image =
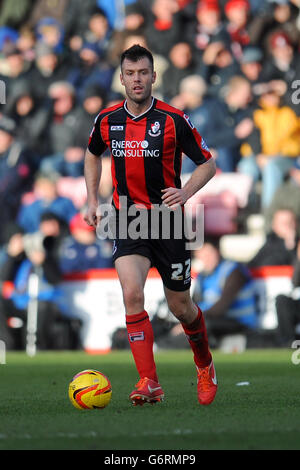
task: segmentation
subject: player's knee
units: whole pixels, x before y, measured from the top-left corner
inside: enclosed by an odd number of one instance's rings
[[[127,312],[130,311],[139,311],[143,310],[144,302],[144,295],[142,289],[139,288],[135,286],[131,287],[126,287],[123,291],[123,295],[125,307]]]
[[[169,308],[169,309],[177,319],[181,322],[185,322],[186,320],[189,308],[188,302],[184,299],[176,299],[172,300],[169,300],[168,304]]]

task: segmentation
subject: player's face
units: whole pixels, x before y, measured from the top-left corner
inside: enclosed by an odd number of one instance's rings
[[[146,102],[152,94],[152,86],[155,81],[156,75],[151,66],[150,60],[146,57],[135,62],[125,59],[122,65],[122,69],[120,77],[122,85],[125,87],[125,91],[128,98],[134,102],[140,104]]]

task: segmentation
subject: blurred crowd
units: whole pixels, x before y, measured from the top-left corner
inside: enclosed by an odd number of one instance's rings
[[[300,0],[20,0],[16,2],[0,0],[0,207],[1,221],[0,244],[0,266],[2,289],[0,304],[0,324],[6,324],[8,318],[24,318],[29,300],[26,295],[30,271],[38,272],[41,279],[41,304],[50,315],[39,315],[45,336],[41,335],[41,348],[55,347],[57,323],[51,334],[50,324],[62,322],[67,318],[70,338],[78,326],[73,325],[61,301],[59,286],[63,276],[86,269],[112,267],[110,243],[99,240],[84,222],[82,214],[86,203],[83,170],[84,153],[95,118],[102,109],[125,99],[119,79],[119,59],[123,50],[138,42],[153,52],[158,77],[154,87],[155,96],[186,112],[205,139],[216,161],[218,174],[237,173],[251,177],[247,214],[260,212],[266,219],[267,235],[266,244],[247,266],[232,265],[213,279],[216,290],[213,304],[205,305],[211,317],[219,317],[218,310],[228,311],[231,318],[236,316],[228,304],[245,285],[248,293],[249,267],[268,264],[299,264],[300,168]],[[110,202],[112,187],[110,175],[110,154],[103,157],[103,173],[99,195],[100,202]],[[236,283],[226,294],[227,302],[213,308],[226,280],[237,268]],[[193,171],[193,164],[184,156],[182,170],[185,175]],[[16,345],[8,331],[0,331],[7,344]],[[207,268],[207,279],[198,283],[204,286],[219,262],[211,269]],[[246,326],[254,327],[253,308],[247,321]],[[213,252],[204,249],[200,257]],[[294,323],[300,322],[300,318],[294,315]],[[291,341],[285,337],[278,344]]]

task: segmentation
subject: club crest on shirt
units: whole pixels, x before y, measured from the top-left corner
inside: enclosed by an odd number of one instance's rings
[[[151,124],[151,128],[148,132],[150,136],[155,137],[159,136],[161,133],[160,127],[160,123],[157,121]]]

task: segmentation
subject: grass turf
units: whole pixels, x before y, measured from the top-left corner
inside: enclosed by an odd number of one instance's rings
[[[291,362],[292,350],[249,350],[242,354],[225,354],[213,352],[219,384],[219,389],[214,403],[206,408],[197,403],[195,369],[190,351],[176,351],[160,352],[156,354],[158,373],[167,399],[161,404],[133,407],[127,398],[137,380],[131,356],[127,351],[115,352],[101,356],[90,356],[82,352],[39,353],[31,359],[23,353],[7,353],[6,364],[0,366],[0,450],[26,449],[140,450],[149,450],[254,449],[300,449],[299,433],[300,411],[299,387],[300,383],[299,366]],[[111,403],[103,410],[76,410],[70,403],[67,395],[68,383],[77,372],[87,368],[98,369],[110,378],[113,391]],[[249,385],[237,386],[238,382],[249,382]]]

